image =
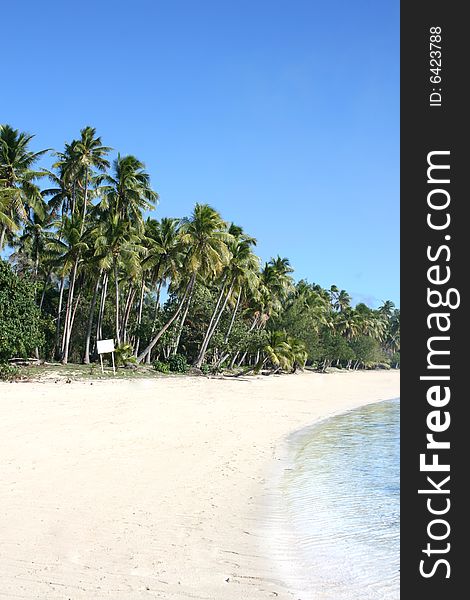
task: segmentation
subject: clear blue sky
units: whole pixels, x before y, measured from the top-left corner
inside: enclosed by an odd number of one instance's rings
[[[209,203],[258,239],[258,252],[264,260],[277,254],[290,257],[296,276],[328,287],[333,283],[353,293],[354,299],[376,305],[387,298],[399,302],[399,0],[319,1],[314,0],[160,1],[84,0],[80,1],[6,2],[2,8],[2,43],[7,60],[3,67],[0,120],[36,135],[35,148],[61,148],[87,124],[96,127],[104,142],[122,153],[133,153],[145,162],[161,199],[155,216],[187,216],[196,202]]]

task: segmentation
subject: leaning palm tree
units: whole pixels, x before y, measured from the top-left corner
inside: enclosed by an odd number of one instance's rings
[[[181,242],[180,230],[181,220],[176,218],[163,218],[159,221],[149,218],[145,224],[144,242],[146,249],[145,257],[142,262],[142,279],[136,327],[137,331],[134,353],[138,357],[140,345],[140,327],[142,320],[145,287],[146,283],[145,279],[147,275],[148,284],[155,294],[155,309],[153,333],[160,308],[160,296],[162,288],[171,281],[177,281],[183,262],[183,246]],[[150,359],[149,353],[146,359]]]
[[[111,262],[114,279],[115,303],[115,336],[118,344],[121,343],[122,322],[121,318],[120,281],[121,283],[120,268],[125,253],[127,261],[132,261],[134,270],[138,270],[140,266],[138,257],[146,251],[141,244],[141,238],[136,230],[127,222],[121,219],[119,214],[104,210],[101,214],[101,222],[99,226],[99,232],[94,242],[96,255],[106,257]]]
[[[253,272],[259,270],[259,261],[252,252],[252,248],[256,243],[255,239],[243,234],[243,230],[239,227],[232,225],[229,230],[229,233],[232,237],[228,244],[231,256],[229,261],[224,270],[221,280],[220,291],[217,302],[200,348],[195,364],[196,367],[200,367],[204,361],[205,355],[211,339],[215,332],[222,315],[235,289],[239,288],[238,297],[238,302],[234,311],[234,316],[240,299],[241,289]],[[233,324],[233,319],[232,319],[230,328]]]
[[[145,240],[147,251],[146,256],[143,262],[143,268],[150,271],[152,281],[155,287],[156,301],[158,307],[161,290],[168,282],[177,278],[178,274],[182,266],[184,249],[181,240],[180,230],[181,220],[176,218],[162,218],[160,222],[149,218],[146,223]]]
[[[207,204],[196,204],[191,217],[182,221],[181,241],[185,249],[185,254],[183,264],[183,276],[179,283],[184,283],[179,290],[180,298],[175,312],[139,355],[136,361],[141,362],[154,347],[163,334],[182,313],[180,328],[183,327],[189,308],[197,276],[203,277],[206,281],[215,279],[228,262],[230,255],[227,244],[232,237],[227,230],[227,225],[222,219],[219,213]]]
[[[268,319],[282,310],[283,304],[286,300],[290,291],[293,289],[293,282],[290,274],[294,271],[293,270],[288,259],[277,256],[266,263],[261,273],[259,296],[260,309],[257,328],[264,326]]]
[[[43,176],[43,172],[31,169],[34,165],[48,150],[34,152],[29,149],[30,143],[34,136],[5,125],[0,125],[0,251],[3,247],[7,232],[13,232],[18,229],[20,223],[26,220],[30,209],[34,210],[41,217],[45,211],[44,202],[39,189],[35,183],[36,179]]]
[[[142,254],[143,248],[139,234],[143,234],[144,230],[142,211],[154,208],[153,202],[157,202],[158,194],[150,188],[150,178],[145,169],[145,165],[132,155],[121,157],[119,154],[117,159],[113,163],[113,173],[105,176],[101,179],[106,185],[102,186],[100,190],[102,197],[99,207],[104,215],[103,227],[105,231],[104,236],[113,256],[113,265],[115,288],[116,338],[119,345],[121,341],[120,302],[118,265],[120,256],[125,249],[128,260],[134,265],[137,256]]]

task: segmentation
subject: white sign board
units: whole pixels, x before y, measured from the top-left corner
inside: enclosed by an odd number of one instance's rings
[[[104,340],[98,340],[97,343],[97,348],[98,354],[100,354],[114,352],[115,348],[114,347],[114,339],[108,339]]]

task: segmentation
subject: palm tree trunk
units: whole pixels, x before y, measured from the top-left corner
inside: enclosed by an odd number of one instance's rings
[[[69,331],[69,337],[71,337],[71,335],[75,318],[78,306],[80,302],[82,295],[82,289],[80,289],[79,293],[78,293],[72,313]]]
[[[80,232],[80,236],[82,236],[84,230],[86,214],[87,212],[88,190],[88,168],[86,168],[85,171],[84,195],[84,202],[82,214],[82,220]]]
[[[182,316],[181,323],[180,321],[177,337],[172,353],[174,356],[177,353],[179,346],[184,325],[186,319],[188,314],[190,305],[192,300],[193,288],[191,288],[187,299],[186,306],[185,310]]]
[[[117,257],[114,257],[113,264],[114,262],[114,268],[115,290],[115,330],[117,343],[118,347],[121,343],[120,332],[120,326],[119,303],[119,289],[118,272]]]
[[[83,361],[84,364],[90,364],[90,346],[92,330],[93,322],[94,311],[95,307],[102,274],[102,270],[100,270],[94,289],[92,298],[90,306],[90,310],[88,320],[86,339],[84,356]]]
[[[75,318],[77,310],[82,294],[82,289],[80,289],[76,299],[75,304],[72,309],[71,312],[69,325],[67,329],[67,333],[64,358],[66,358],[66,361],[62,360],[63,364],[67,364],[71,337]]]
[[[74,291],[78,268],[79,257],[77,255],[74,265],[72,275],[69,286],[69,292],[67,300],[66,316],[65,317],[64,330],[62,346],[63,346],[62,353],[62,363],[67,365],[68,359],[70,337],[71,321],[72,317],[73,301]]]
[[[205,354],[211,339],[216,329],[222,315],[225,309],[234,287],[233,281],[226,295],[222,306],[218,314],[207,333],[200,350],[199,355],[195,363],[196,367],[200,368],[204,360]]]
[[[39,304],[39,310],[41,311],[45,296],[45,294],[47,283],[51,273],[51,270],[49,270],[45,278],[42,292]],[[39,358],[39,349],[36,345],[35,352],[35,356],[38,360]]]
[[[202,342],[198,357],[195,363],[195,366],[200,367],[200,364],[202,364],[202,361],[200,361],[200,357],[206,345],[206,341],[212,329],[213,324],[219,309],[220,304],[222,300],[226,285],[226,281],[224,280],[223,284],[220,291],[216,305],[213,312]]]
[[[71,210],[71,214],[72,216],[75,212],[76,196],[76,180],[74,177],[74,180],[72,188],[72,195]]]
[[[234,366],[237,358],[239,354],[239,351],[237,351],[234,355],[231,361],[229,369],[233,369]]]
[[[97,326],[97,339],[102,340],[102,326],[104,314],[106,297],[107,295],[107,290],[109,278],[108,272],[104,272],[103,281],[101,291],[100,305],[99,310]]]
[[[140,363],[147,354],[150,353],[158,341],[165,332],[171,325],[180,313],[183,306],[188,295],[192,293],[196,277],[196,273],[193,273],[187,286],[182,299],[177,309],[173,315],[161,329],[137,358],[137,362]]]
[[[61,279],[59,295],[58,311],[57,315],[56,332],[56,336],[55,349],[54,353],[57,359],[59,352],[60,334],[61,322],[61,317],[63,301],[63,297],[65,285],[65,275]]]
[[[241,358],[237,365],[239,368],[242,365],[246,357],[247,353],[248,352],[244,352],[244,353]]]
[[[1,230],[0,239],[0,250],[2,250],[3,249],[4,241],[6,233],[6,225],[3,225]]]
[[[239,307],[241,296],[241,290],[238,295],[237,300],[232,316],[224,341],[225,344],[228,343],[230,336]]]
[[[75,284],[79,260],[80,258],[80,251],[76,258],[74,265],[72,279],[69,287],[69,291],[64,328],[63,343],[63,350],[62,363],[67,365],[68,361],[69,347],[71,336],[71,331],[75,314],[74,312],[72,315],[72,309]],[[84,230],[86,212],[87,208],[88,188],[88,169],[86,169],[85,174],[84,199],[84,204],[82,216],[82,220],[80,230],[80,235],[82,235]],[[76,305],[78,307],[78,301]]]
[[[258,319],[259,318],[258,315],[255,315],[255,317],[251,326],[249,330],[250,333],[255,327],[257,325]]]
[[[154,320],[152,326],[152,336],[155,330],[157,319],[160,308],[159,300],[163,281],[161,280],[158,285],[157,287],[156,296],[156,302],[155,307]]]
[[[122,332],[123,342],[125,343],[128,341],[127,330],[129,320],[131,311],[133,305],[136,292],[138,288],[131,286],[126,300],[126,304],[123,321],[122,328]]]
[[[39,305],[39,307],[40,311],[42,308],[45,297],[45,294],[47,286],[48,281],[52,271],[50,269],[45,276],[43,288]]]
[[[160,280],[160,281],[157,287],[156,296],[156,312],[157,314],[160,307],[160,299],[161,289],[163,284],[163,280]]]
[[[135,345],[134,355],[137,357],[140,343],[140,332],[139,332],[142,320],[143,306],[145,287],[145,275],[143,275],[142,280],[140,292],[139,305],[137,319],[137,337]]]

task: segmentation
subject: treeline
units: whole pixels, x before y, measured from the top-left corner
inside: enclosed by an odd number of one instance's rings
[[[353,308],[348,293],[333,286],[329,290],[303,281],[295,283],[289,260],[279,256],[262,265],[255,253],[256,240],[236,224],[225,221],[215,209],[205,204],[196,204],[189,218],[144,218],[159,200],[143,163],[133,155],[121,156],[110,162],[111,151],[91,127],[87,127],[59,153],[48,150],[33,152],[30,148],[32,136],[5,125],[0,127],[0,246],[10,265],[2,261],[0,268],[0,361],[33,353],[47,360],[88,363],[97,359],[96,340],[114,337],[121,364],[153,363],[158,369],[184,370],[186,365],[217,371],[224,368],[294,370],[307,363],[323,370],[332,365],[353,368],[383,365],[399,366],[399,312],[390,301],[375,310],[362,303]],[[50,169],[36,167],[44,154],[52,158]]]

